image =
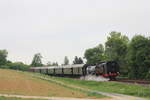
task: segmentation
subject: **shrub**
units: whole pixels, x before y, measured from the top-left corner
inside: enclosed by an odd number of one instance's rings
[[[14,70],[22,70],[22,71],[27,71],[31,67],[27,65],[22,63],[22,62],[8,63],[7,66],[10,66],[8,67],[9,69],[14,69]],[[7,68],[7,67],[6,68]]]
[[[0,68],[5,69],[9,69],[9,66],[5,65],[1,65]]]

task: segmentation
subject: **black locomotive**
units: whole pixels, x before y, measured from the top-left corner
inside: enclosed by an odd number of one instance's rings
[[[95,70],[96,75],[100,75],[104,77],[110,78],[111,80],[115,80],[116,76],[120,75],[119,74],[119,66],[117,62],[113,61],[108,61],[110,62],[106,62],[96,65]]]
[[[68,65],[62,66],[58,66],[42,67],[34,67],[30,68],[30,71],[35,72],[37,72],[49,75],[57,76],[61,76],[78,77],[83,76],[91,74],[93,75],[102,76],[107,78],[114,79],[119,75],[119,64],[118,66],[117,62],[113,61],[106,61],[108,62],[103,62],[99,64],[92,65],[82,64]]]

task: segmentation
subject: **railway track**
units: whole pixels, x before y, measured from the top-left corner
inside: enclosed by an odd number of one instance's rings
[[[148,85],[150,86],[150,81],[142,80],[138,80],[124,79],[117,79],[115,80],[110,80],[108,81],[116,82],[120,82],[124,83],[135,84]],[[99,80],[98,77],[96,77],[92,76],[94,77],[90,76],[88,77],[87,75],[87,77],[83,77],[83,80],[88,80],[99,81],[97,80],[102,81],[101,77]],[[81,76],[80,78],[78,77],[79,78],[75,78],[73,79],[81,80]],[[103,78],[103,80],[104,80],[104,79]],[[107,79],[106,80],[107,82]]]
[[[115,81],[120,82],[127,83],[136,84],[137,84],[150,85],[150,81],[140,80],[135,80],[123,79],[119,79]]]

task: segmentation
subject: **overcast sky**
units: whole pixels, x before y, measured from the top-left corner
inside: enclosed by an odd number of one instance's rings
[[[141,34],[146,36],[150,36],[150,0],[0,0],[0,49],[7,49],[9,53],[8,59],[14,61],[21,61],[28,64],[31,63],[34,54],[39,52],[42,54],[44,63],[48,61],[58,61],[60,65],[63,62],[64,56],[68,56],[71,61],[76,55],[83,57],[84,51],[88,48],[94,47],[100,43],[104,44],[109,32],[114,31],[122,32],[122,34],[126,35],[130,38],[137,34]]]

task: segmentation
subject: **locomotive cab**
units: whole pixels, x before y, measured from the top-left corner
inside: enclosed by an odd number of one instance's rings
[[[111,80],[116,80],[116,78],[119,74],[119,67],[118,63],[114,61],[109,61],[111,62],[107,62],[107,70],[108,68],[107,73],[108,75]]]

